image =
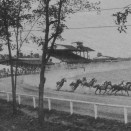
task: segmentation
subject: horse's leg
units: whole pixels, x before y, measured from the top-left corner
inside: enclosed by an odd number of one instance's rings
[[[76,90],[77,86],[74,86],[74,88],[73,92]]]
[[[74,86],[72,86],[72,92],[74,92]]]
[[[118,91],[117,89],[116,89],[115,88],[112,92],[113,95],[113,92],[115,96]]]
[[[106,92],[108,93],[112,90],[110,89]]]
[[[123,95],[123,91],[121,90],[122,95]]]
[[[74,86],[72,89],[72,92],[74,92]]]
[[[89,87],[89,93],[91,93],[91,87],[89,85],[86,87]]]
[[[110,93],[111,89],[110,89],[105,93],[109,95],[110,95]]]
[[[56,91],[58,91],[58,84],[56,87]]]
[[[104,94],[108,91],[107,90],[106,88],[103,94]]]
[[[124,90],[126,91],[128,96],[129,96],[129,94],[128,89]]]
[[[117,92],[121,90],[116,90],[116,92],[114,94],[116,95]]]
[[[117,91],[113,94],[116,95],[116,93],[119,91]]]
[[[59,86],[57,86],[57,90],[55,91],[59,91],[61,87]]]
[[[97,87],[95,93],[95,95],[98,89]]]
[[[76,90],[79,85],[75,85],[77,86],[74,86],[74,88],[73,92]]]
[[[99,94],[101,94],[101,88],[99,88]]]
[[[129,93],[127,89],[127,94],[129,97]]]
[[[56,84],[56,92],[58,89],[59,84],[57,82]]]
[[[59,91],[59,86],[61,85],[57,84],[56,85],[56,91]]]
[[[81,84],[82,89],[84,86],[84,84]]]
[[[110,92],[110,95],[113,92],[114,89],[113,88],[109,89],[107,92],[108,93]],[[111,91],[111,92],[110,91]]]
[[[65,82],[61,83],[59,90],[63,87],[64,83]]]
[[[113,90],[109,93],[112,94],[115,90],[116,89],[111,89]]]

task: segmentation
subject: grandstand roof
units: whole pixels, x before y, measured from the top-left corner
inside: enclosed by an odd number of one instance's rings
[[[55,50],[56,50],[60,51],[58,50],[66,51],[94,51],[94,50],[88,47],[82,46],[77,47],[70,45],[66,45],[56,44],[55,46]]]
[[[51,56],[52,56],[59,59],[64,62],[71,63],[88,63],[91,61],[89,59],[85,58],[73,53],[70,51],[63,51],[59,50],[55,50],[51,52]]]

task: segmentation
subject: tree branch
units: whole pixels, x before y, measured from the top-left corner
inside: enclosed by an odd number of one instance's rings
[[[61,19],[61,11],[63,2],[64,1],[60,0],[59,5],[58,18],[58,23],[57,27],[56,32],[54,35],[54,37],[52,36],[54,38],[51,44],[51,47],[49,53],[48,51],[48,55],[46,59],[46,61],[47,63],[51,55],[51,51],[52,51],[56,40],[58,35],[59,35],[59,31]]]

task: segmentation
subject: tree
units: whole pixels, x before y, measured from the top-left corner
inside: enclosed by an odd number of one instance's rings
[[[12,93],[13,99],[13,114],[16,114],[17,110],[16,103],[16,77],[15,77],[15,79],[14,78],[13,64],[12,57],[12,51],[16,46],[17,54],[17,59],[18,57],[19,52],[18,45],[19,29],[22,29],[23,26],[22,23],[25,19],[29,19],[29,17],[30,15],[23,13],[27,10],[30,9],[30,5],[29,1],[23,0],[1,0],[0,5],[0,35],[1,41],[4,41],[8,47],[9,56],[9,60],[11,73]],[[13,34],[14,36],[12,29],[14,29],[16,38],[16,45],[12,44],[13,40],[12,41]],[[17,67],[16,65],[16,71],[14,75],[17,76]]]
[[[46,79],[45,76],[45,71],[46,65],[49,59],[54,46],[55,42],[57,39],[61,39],[62,41],[62,37],[61,35],[63,32],[65,28],[67,28],[66,24],[65,23],[66,17],[70,14],[76,13],[76,12],[87,9],[88,10],[94,9],[95,10],[99,10],[99,7],[96,7],[100,4],[99,2],[94,4],[89,2],[88,0],[47,0],[38,0],[39,2],[38,8],[37,9],[33,11],[35,15],[36,16],[42,18],[40,19],[41,21],[37,24],[40,25],[44,35],[44,40],[43,37],[38,38],[33,36],[34,43],[35,42],[37,42],[42,48],[42,59],[40,75],[39,94],[39,105],[38,112],[39,122],[42,127],[44,124],[44,114],[43,107],[44,107],[43,103],[44,87]],[[50,46],[50,51],[49,49]]]
[[[118,24],[118,30],[121,34],[121,32],[125,32],[126,34],[127,26],[126,26],[128,15],[131,14],[131,8],[128,6],[126,6],[122,11],[118,12],[117,12],[114,14],[112,15],[116,18],[115,23],[117,26]]]

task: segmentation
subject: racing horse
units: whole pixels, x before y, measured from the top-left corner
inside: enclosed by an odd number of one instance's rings
[[[56,89],[57,87],[56,91],[59,91],[61,89],[65,82],[66,82],[68,81],[64,78],[63,77],[60,81],[56,82]]]
[[[74,92],[82,82],[80,79],[77,79],[76,82],[72,82],[70,85],[72,89],[71,93],[72,92]]]
[[[84,76],[81,84],[83,88],[85,86],[90,88],[93,87],[93,86],[97,81],[95,78],[91,79],[92,80],[88,83],[85,78]]]
[[[96,94],[98,90],[100,95],[101,93],[101,91],[104,90],[104,94],[103,92],[104,95],[106,93],[108,88],[109,88],[109,85],[111,88],[110,83],[111,82],[105,81],[102,85],[96,84],[98,85],[93,86],[93,88],[96,88],[95,94]]]
[[[128,92],[130,89],[131,85],[128,81],[125,85],[123,80],[121,83],[121,84],[118,85],[114,84],[116,85],[111,85],[112,87],[111,95],[114,91],[115,93],[114,92],[115,96],[117,92],[121,91],[123,95],[123,93],[122,91],[125,91],[129,97],[129,92]]]

